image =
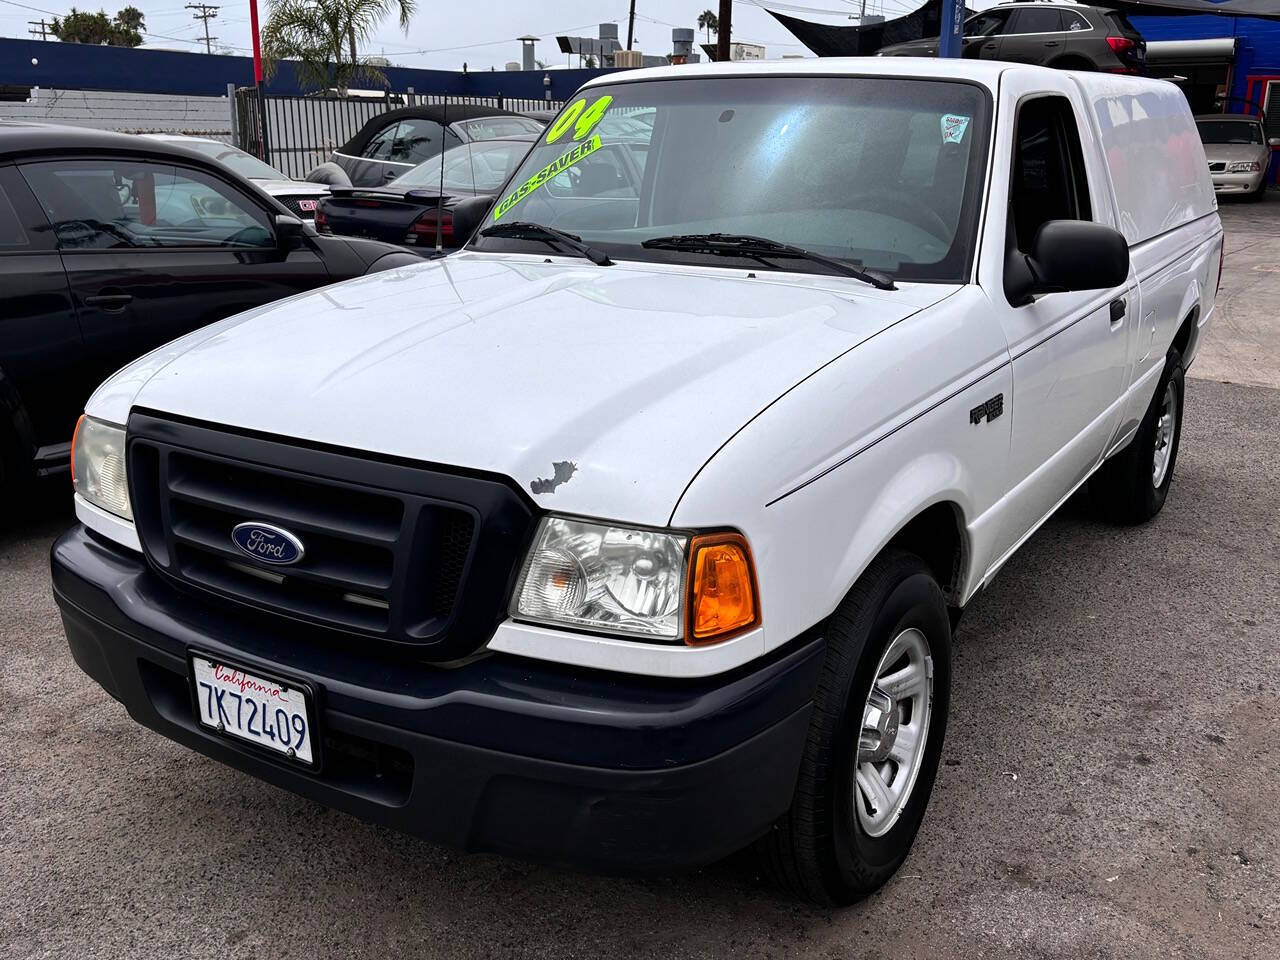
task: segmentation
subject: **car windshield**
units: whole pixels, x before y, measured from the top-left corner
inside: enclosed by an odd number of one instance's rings
[[[572,233],[612,258],[829,272],[831,268],[795,257],[781,260],[666,243],[642,244],[649,239],[725,233],[761,237],[905,279],[961,282],[969,275],[986,154],[990,96],[983,88],[962,81],[797,76],[713,78],[623,82],[592,87],[573,100],[546,130],[503,189],[481,227],[526,221]],[[473,242],[474,249],[528,253],[533,240],[483,234]]]
[[[469,139],[478,141],[530,134],[536,135],[542,131],[544,124],[531,118],[516,116],[492,116],[463,121],[459,121],[456,125],[463,130]]]
[[[286,180],[290,178],[261,160],[242,150],[220,142],[193,139],[181,141],[181,145],[195,150],[220,162],[242,176],[250,179],[267,180]]]
[[[439,190],[441,183],[441,165],[443,161],[443,186],[445,191],[461,191],[473,193],[495,192],[502,186],[513,167],[530,148],[531,140],[520,141],[502,140],[463,144],[417,166],[387,185],[394,188]]]
[[[1197,122],[1197,126],[1201,140],[1206,144],[1263,144],[1263,137],[1261,125],[1251,121],[1214,120]]]

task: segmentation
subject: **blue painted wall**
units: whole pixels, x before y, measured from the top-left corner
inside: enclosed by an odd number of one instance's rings
[[[0,83],[67,89],[123,90],[135,92],[224,96],[228,82],[243,86],[253,85],[252,58],[0,38]],[[391,67],[383,69],[395,91],[402,92],[412,86],[417,93],[544,99],[543,71],[461,73]],[[552,79],[551,98],[565,100],[584,82],[609,70],[555,70],[544,74]],[[290,62],[285,61],[267,86],[270,93],[285,95],[302,93]]]
[[[1241,98],[1246,96],[1248,76],[1280,75],[1280,21],[1206,15],[1161,17],[1133,16],[1131,21],[1147,40],[1176,40],[1238,37],[1237,59],[1232,74],[1232,88],[1229,96]],[[1238,110],[1243,104],[1231,104],[1231,109]]]

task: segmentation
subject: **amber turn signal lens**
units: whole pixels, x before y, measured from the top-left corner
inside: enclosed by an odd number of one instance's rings
[[[724,533],[697,536],[691,542],[689,616],[686,644],[697,645],[723,640],[758,624],[760,619],[754,571],[748,546],[740,534]]]
[[[70,457],[70,468],[73,486],[73,490],[76,485],[76,468],[75,457],[80,431],[86,419],[85,415],[81,414],[76,424],[73,434]]]

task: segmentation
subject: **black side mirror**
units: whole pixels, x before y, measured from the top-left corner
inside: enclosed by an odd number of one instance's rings
[[[280,246],[285,247],[292,247],[306,232],[306,226],[302,220],[287,214],[278,214],[274,219],[275,232]]]
[[[1036,233],[1029,256],[1014,249],[1007,258],[1005,274],[1006,295],[1013,306],[1023,306],[1039,294],[1112,288],[1124,284],[1128,276],[1130,264],[1128,242],[1118,231],[1104,225],[1085,221],[1057,220],[1044,223]]]
[[[476,196],[459,201],[451,210],[453,221],[453,232],[457,246],[463,246],[482,224],[493,205],[495,197],[491,196]]]

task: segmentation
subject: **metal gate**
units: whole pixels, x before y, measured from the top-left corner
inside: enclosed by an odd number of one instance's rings
[[[482,105],[518,112],[558,110],[564,101],[418,94],[411,90],[401,94],[388,92],[381,97],[292,96],[259,95],[258,87],[240,87],[235,93],[235,121],[236,145],[261,158],[293,179],[304,179],[311,170],[328,159],[334,150],[347,142],[372,118],[398,107],[420,105]]]

